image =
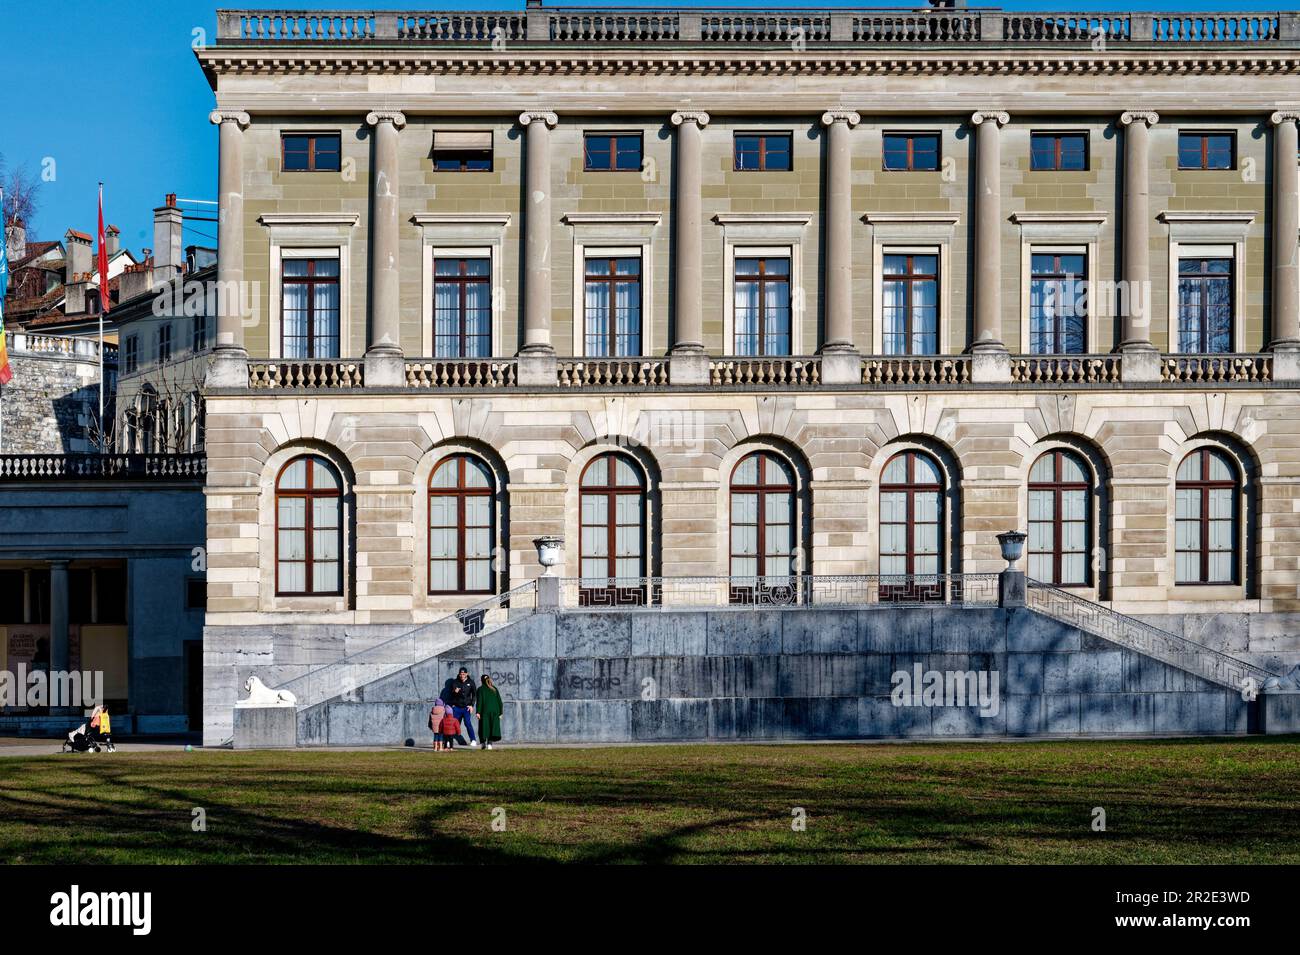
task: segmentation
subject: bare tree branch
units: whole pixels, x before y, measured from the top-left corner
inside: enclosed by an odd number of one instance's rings
[[[6,228],[19,218],[28,224],[32,223],[39,206],[37,191],[41,181],[24,166],[10,166],[6,164],[4,156],[0,153],[0,186],[4,192],[4,227]]]

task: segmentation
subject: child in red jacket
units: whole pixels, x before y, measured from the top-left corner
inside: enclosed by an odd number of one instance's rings
[[[440,726],[444,747],[449,750],[454,748],[454,742],[460,733],[460,723],[449,709],[445,712]]]

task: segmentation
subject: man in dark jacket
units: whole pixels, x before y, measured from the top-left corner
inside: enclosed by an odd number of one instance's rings
[[[455,717],[467,731],[470,748],[478,748],[474,726],[474,707],[477,690],[476,685],[465,667],[461,667],[456,677],[448,680],[442,692],[442,700],[451,710]]]

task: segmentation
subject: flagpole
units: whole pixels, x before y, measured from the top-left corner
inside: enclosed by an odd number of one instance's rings
[[[103,302],[108,280],[106,269],[101,269],[100,281],[101,297],[101,305],[98,311],[98,362],[99,368],[98,435],[99,452],[102,456],[105,452],[104,393],[104,315]],[[102,200],[103,185],[102,180],[99,184],[99,226],[100,232],[98,239],[102,251],[104,241]]]
[[[7,247],[8,233],[3,213],[4,203],[4,189],[0,186],[0,242],[4,247],[2,251],[5,258],[6,269],[8,267],[8,251]],[[3,453],[3,408],[4,386],[0,384],[0,453]],[[3,335],[4,324],[3,319],[3,297],[7,290],[7,282],[5,282],[5,288],[0,291],[0,335]]]

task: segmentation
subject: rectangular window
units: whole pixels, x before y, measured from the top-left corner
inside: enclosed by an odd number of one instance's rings
[[[637,133],[600,134],[584,133],[584,170],[589,171],[638,171],[642,164],[642,135]]]
[[[771,134],[737,133],[734,138],[734,169],[738,171],[789,171],[792,167],[792,133]]]
[[[434,265],[434,356],[445,358],[482,358],[491,356],[492,311],[491,306],[491,263],[489,258],[436,258]]]
[[[339,133],[294,133],[282,135],[282,167],[284,171],[340,171],[341,137]]]
[[[122,356],[123,374],[132,374],[137,370],[139,353],[138,342],[137,336],[133,335],[126,337],[123,346]]]
[[[164,323],[158,327],[156,334],[156,347],[157,363],[163,364],[171,360],[172,354],[171,344],[172,340],[171,335],[171,323]]]
[[[641,260],[636,257],[603,257],[589,256],[585,259],[584,282],[584,355],[592,357],[633,356],[642,354],[641,331]]]
[[[436,131],[433,136],[432,159],[435,170],[455,172],[491,172],[493,165],[493,135],[491,131]]]
[[[207,334],[207,318],[206,314],[199,314],[194,317],[192,329],[192,351],[197,354],[202,352],[206,348]]]
[[[281,356],[288,359],[309,358],[338,358],[340,345],[339,262],[338,258],[283,258],[281,323],[282,327]]]
[[[1195,132],[1180,132],[1178,140],[1178,157],[1180,169],[1202,170],[1225,170],[1235,168],[1235,133]]]
[[[890,253],[883,256],[883,309],[882,344],[886,355],[932,355],[938,353],[938,254],[906,254]]]
[[[1032,253],[1031,258],[1030,320],[1030,353],[1043,355],[1080,354],[1086,351],[1086,314],[1083,297],[1086,286],[1087,254],[1080,253]]]
[[[1031,171],[1080,171],[1088,169],[1088,134],[1081,133],[1031,133]]]
[[[790,259],[774,257],[738,257],[735,261],[734,284],[734,355],[791,355],[791,308]]]
[[[887,171],[938,171],[940,156],[940,135],[936,133],[885,133],[883,137],[883,168]]]
[[[1234,279],[1232,258],[1181,258],[1179,262],[1178,283],[1178,348],[1180,352],[1198,354],[1231,352],[1234,302]]]

